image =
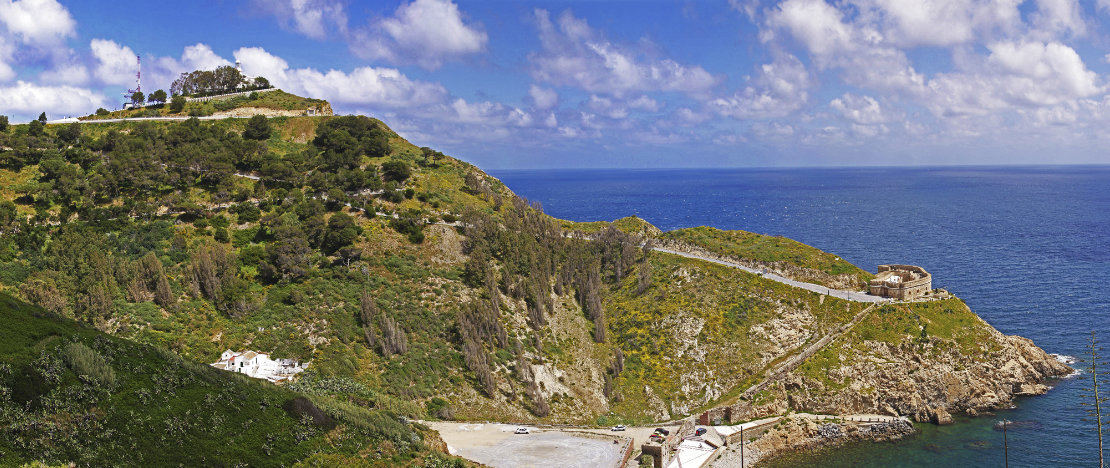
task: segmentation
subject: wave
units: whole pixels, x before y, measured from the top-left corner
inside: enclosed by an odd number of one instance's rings
[[[1077,359],[1073,356],[1060,354],[1050,353],[1052,354],[1048,354],[1053,357],[1058,361],[1065,364],[1069,365],[1076,363]]]

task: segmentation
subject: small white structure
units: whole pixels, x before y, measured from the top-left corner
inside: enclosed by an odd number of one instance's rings
[[[268,354],[253,351],[237,352],[228,350],[221,354],[220,360],[210,365],[219,369],[245,374],[251,377],[265,379],[275,383],[292,380],[298,373],[302,372],[308,367],[309,363],[300,363],[290,359],[271,359]]]
[[[699,468],[707,465],[719,448],[718,446],[705,440],[701,436],[686,437],[677,447],[670,464],[666,468]]]

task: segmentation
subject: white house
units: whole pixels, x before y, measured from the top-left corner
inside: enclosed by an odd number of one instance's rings
[[[309,363],[300,363],[291,359],[285,359],[271,360],[268,354],[253,351],[237,352],[228,350],[223,352],[219,361],[210,364],[218,369],[245,374],[251,377],[266,379],[274,383],[292,380],[296,375],[306,369]]]

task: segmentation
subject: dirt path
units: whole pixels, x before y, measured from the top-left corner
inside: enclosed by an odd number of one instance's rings
[[[861,321],[876,305],[872,304],[865,308],[854,316],[851,321],[841,326],[832,332],[827,334],[801,351],[766,372],[763,380],[744,391],[739,395],[738,399],[746,399],[765,388],[786,373],[794,370],[807,359],[829,343],[842,335]]]

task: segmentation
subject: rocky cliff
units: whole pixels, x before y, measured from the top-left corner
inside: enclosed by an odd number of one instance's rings
[[[1073,370],[1025,338],[1003,335],[973,313],[958,299],[885,307],[876,310],[871,317],[824,349],[770,389],[764,411],[787,406],[797,410],[828,414],[853,414],[872,413],[909,416],[920,422],[951,423],[953,413],[975,414],[1012,405],[1015,397],[1041,394],[1047,391],[1050,381],[1067,375]]]

